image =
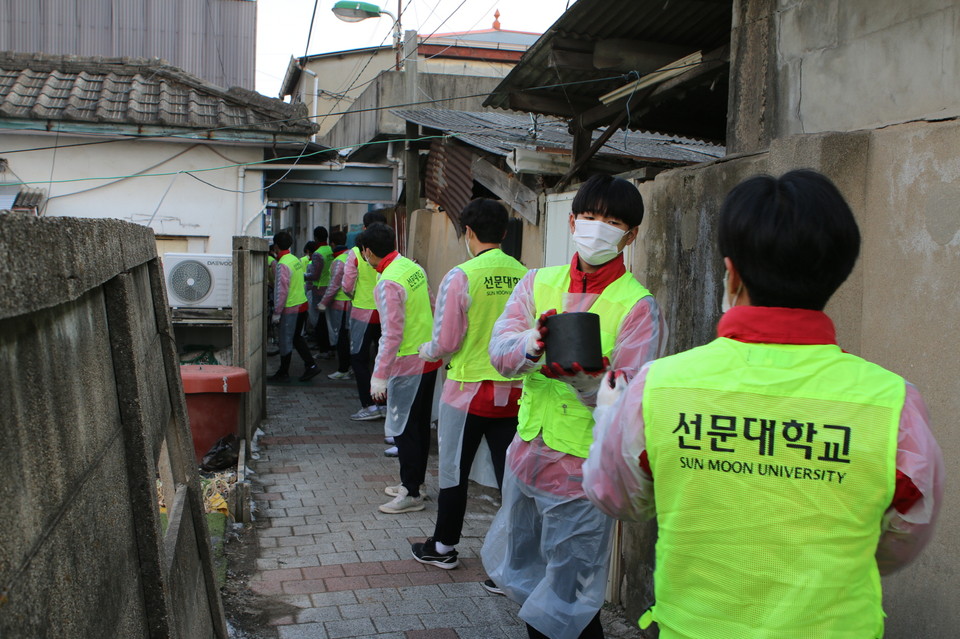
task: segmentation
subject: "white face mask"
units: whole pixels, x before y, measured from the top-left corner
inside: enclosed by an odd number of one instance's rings
[[[723,287],[723,296],[721,305],[722,313],[726,313],[734,306],[735,306],[743,287],[742,280],[736,292],[732,297],[728,291],[729,289],[729,280],[730,272],[725,270],[725,272]]]
[[[604,222],[592,220],[582,220],[576,219],[573,239],[578,251],[579,257],[592,266],[599,266],[615,258],[621,251],[619,244],[627,232]]]
[[[477,256],[471,250],[469,237],[465,232],[464,236],[464,240],[467,254],[471,260],[473,258]]]

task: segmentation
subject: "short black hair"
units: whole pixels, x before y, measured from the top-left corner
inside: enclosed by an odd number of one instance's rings
[[[310,255],[318,248],[318,243],[314,241],[308,241],[305,245],[303,250],[305,255]]]
[[[626,180],[607,175],[594,175],[580,186],[572,202],[572,212],[576,218],[577,214],[589,212],[617,219],[627,224],[630,229],[639,226],[644,216],[644,207],[643,200],[637,188],[630,182]]]
[[[330,243],[336,246],[344,245],[346,242],[346,234],[342,231],[334,231],[329,234],[330,239]]]
[[[281,250],[289,250],[293,243],[293,239],[290,233],[286,231],[279,231],[274,237],[274,244]]]
[[[740,274],[753,305],[822,310],[830,298],[850,274],[859,255],[861,236],[853,213],[837,188],[827,177],[811,169],[790,171],[778,179],[768,175],[755,176],[739,184],[728,194],[721,209],[718,234],[719,251],[730,259]]]
[[[376,257],[380,258],[384,257],[395,249],[395,234],[393,229],[387,225],[382,223],[373,223],[363,231],[358,242],[362,240],[362,247],[370,250]]]
[[[364,228],[368,227],[375,223],[379,223],[386,224],[386,217],[381,211],[371,211],[363,214],[362,223]]]
[[[313,234],[314,240],[320,243],[327,242],[328,237],[328,233],[327,229],[323,226],[316,226],[313,230]]]
[[[509,215],[505,207],[499,201],[487,198],[477,198],[468,203],[460,215],[460,223],[461,231],[465,233],[468,225],[481,243],[501,243],[507,230]]]

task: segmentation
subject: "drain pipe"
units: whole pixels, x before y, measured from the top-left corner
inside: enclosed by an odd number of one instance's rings
[[[245,177],[246,167],[238,166],[237,182],[236,205],[236,235],[243,235],[245,227],[243,211],[245,184]]]
[[[405,179],[404,168],[404,160],[402,154],[398,156],[394,154],[395,142],[391,141],[388,144],[386,158],[389,163],[395,165],[396,170],[395,191],[393,195],[394,202],[398,199],[403,187]]]

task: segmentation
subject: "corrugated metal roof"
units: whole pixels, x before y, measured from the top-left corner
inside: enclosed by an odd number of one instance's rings
[[[255,92],[237,87],[224,91],[158,59],[113,58],[62,56],[0,52],[0,118],[51,120],[64,122],[174,127],[190,129],[214,129],[310,136],[317,127],[308,119],[305,105],[291,105]]]
[[[534,133],[534,121],[530,116],[498,112],[467,112],[438,109],[398,110],[391,111],[404,120],[449,134],[472,146],[497,155],[506,156],[516,148],[567,153],[572,150],[573,138],[565,121],[540,115],[536,121],[536,133]],[[680,137],[656,133],[633,131],[617,131],[598,153],[599,157],[631,159],[656,163],[679,164],[693,164],[722,157],[725,153],[725,147]],[[602,133],[602,129],[594,133],[595,140]]]
[[[570,117],[601,105],[597,97],[622,86],[637,77],[622,75],[626,70],[599,69],[573,65],[554,65],[555,49],[592,57],[596,42],[604,40],[626,40],[657,44],[675,51],[708,52],[729,45],[732,19],[732,0],[577,0],[528,51],[484,103],[488,107],[530,111]],[[514,98],[520,94],[541,98],[540,106],[531,109]],[[713,97],[711,109],[726,103],[725,85]],[[687,99],[702,102],[707,95],[691,95]],[[660,120],[673,123],[673,119],[668,116]],[[550,107],[543,106],[545,99],[550,101]]]

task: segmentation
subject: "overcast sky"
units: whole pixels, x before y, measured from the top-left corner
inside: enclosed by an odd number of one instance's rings
[[[393,22],[388,16],[350,24],[339,20],[330,11],[336,0],[318,0],[312,36],[307,50],[308,31],[315,0],[257,0],[257,35],[256,90],[266,95],[276,97],[291,56],[298,56],[390,44]],[[501,29],[541,33],[551,26],[573,0],[402,0],[404,9],[400,19],[402,30],[416,30],[422,35],[492,28],[495,10],[500,10]],[[398,0],[389,0],[378,5],[394,14],[398,12]]]

